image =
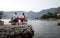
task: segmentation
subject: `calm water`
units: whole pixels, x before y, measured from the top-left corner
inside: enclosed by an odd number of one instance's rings
[[[60,38],[60,26],[57,26],[57,22],[55,21],[47,21],[35,20],[30,20],[29,19],[28,24],[32,25],[33,28],[35,32],[35,34],[33,38]]]

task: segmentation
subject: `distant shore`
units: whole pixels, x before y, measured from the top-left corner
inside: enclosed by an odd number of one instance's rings
[[[38,19],[40,18],[36,19],[37,20],[49,21],[58,21],[60,19]]]

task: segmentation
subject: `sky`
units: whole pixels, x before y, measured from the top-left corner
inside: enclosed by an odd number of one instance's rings
[[[43,10],[44,9],[55,8],[60,6],[60,0],[0,0],[0,11],[33,11],[37,12]]]

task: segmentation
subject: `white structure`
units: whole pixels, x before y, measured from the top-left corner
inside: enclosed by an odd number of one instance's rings
[[[57,13],[57,16],[60,16],[60,13]]]

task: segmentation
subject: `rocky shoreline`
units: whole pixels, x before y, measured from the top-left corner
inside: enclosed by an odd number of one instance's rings
[[[34,34],[34,30],[33,30],[31,25],[3,25],[5,26],[0,26],[0,38],[32,38]]]

